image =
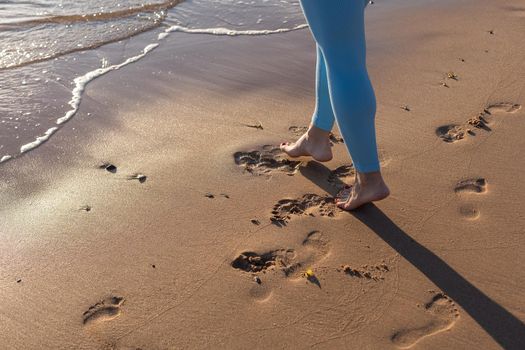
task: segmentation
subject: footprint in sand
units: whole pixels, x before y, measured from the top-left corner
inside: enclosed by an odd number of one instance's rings
[[[268,251],[260,254],[252,251],[247,251],[240,254],[236,259],[231,262],[232,267],[252,274],[254,283],[250,285],[248,295],[253,299],[259,302],[263,302],[269,300],[273,293],[271,286],[267,284],[263,277],[258,274],[271,271],[280,270],[286,274],[287,269],[294,265],[294,261],[296,257],[296,252],[292,249],[275,249],[277,250]]]
[[[465,219],[470,220],[474,220],[479,218],[480,216],[480,212],[474,205],[470,204],[467,204],[460,206],[459,211],[460,213]]]
[[[296,278],[303,278],[306,270],[311,268],[325,258],[329,254],[330,250],[329,242],[320,231],[315,230],[308,233],[305,239],[301,243],[301,244],[296,250],[296,258],[292,261],[284,268],[282,270],[286,277]],[[319,285],[319,282],[316,277],[315,279],[309,279],[310,281]]]
[[[436,135],[442,139],[446,142],[450,142],[450,143],[463,139],[465,136],[465,131],[462,126],[455,124],[451,124],[447,125],[441,126],[436,129]]]
[[[264,272],[269,269],[277,269],[275,268],[285,269],[292,264],[296,255],[294,249],[277,249],[260,254],[249,251],[241,253],[236,259],[232,261],[231,266],[234,268],[253,273]]]
[[[305,270],[309,269],[329,255],[330,249],[329,242],[320,231],[315,230],[308,233],[303,241],[297,245],[297,249],[278,249],[260,253],[248,251],[242,253],[230,264],[233,268],[254,274],[257,286],[251,288],[250,294],[260,300],[262,295],[267,296],[269,291],[268,288],[260,288],[264,284],[259,276],[259,273],[266,273],[270,271],[281,271],[286,278],[302,278]]]
[[[285,272],[287,277],[296,277],[294,278],[304,277],[304,271],[311,268],[329,255],[330,249],[329,242],[321,232],[317,230],[314,230],[309,232],[302,242],[300,247],[298,250],[298,258],[296,263],[288,268]],[[320,285],[317,278],[313,279],[307,278],[311,282]]]
[[[378,281],[385,279],[384,275],[390,271],[389,266],[384,262],[374,265],[364,265],[359,268],[354,267],[347,265],[342,265],[340,269],[351,277],[367,280]]]
[[[457,193],[482,193],[486,192],[487,184],[485,179],[483,178],[471,178],[473,179],[469,179],[463,180],[457,183],[454,190]]]
[[[329,243],[328,241],[321,232],[317,230],[314,230],[309,232],[304,240],[303,239],[302,245],[310,254],[311,258],[310,259],[312,263],[316,263],[322,260],[328,255],[329,251]]]
[[[307,126],[293,126],[289,127],[290,134],[291,133],[295,136],[299,137],[303,135],[303,134],[307,132],[308,128]],[[329,137],[330,141],[334,144],[344,143],[344,142],[343,138],[338,135],[337,135],[332,132],[330,132]]]
[[[266,145],[260,148],[262,149],[248,152],[235,152],[234,157],[235,163],[245,169],[243,170],[254,175],[268,175],[276,171],[285,173],[288,175],[293,176],[296,172],[301,162],[299,161],[293,161],[284,157],[284,153],[277,147]]]
[[[391,340],[398,348],[410,348],[422,339],[429,336],[451,329],[459,318],[459,312],[454,303],[449,297],[442,293],[438,293],[433,296],[432,300],[424,305],[425,312],[432,318],[426,324],[416,328],[407,329],[403,329],[396,332],[391,336]]]
[[[272,215],[270,219],[272,223],[280,227],[285,226],[291,220],[292,216],[314,216],[319,215],[323,217],[334,217],[337,210],[335,203],[334,198],[327,196],[321,196],[314,194],[306,194],[302,197],[297,199],[283,199],[277,202],[277,203],[273,208],[271,213]]]
[[[124,297],[115,296],[111,296],[102,301],[97,303],[89,308],[86,312],[83,313],[83,324],[89,324],[95,322],[103,321],[107,321],[116,318],[120,314],[121,310],[121,306],[124,301]]]
[[[484,110],[484,114],[485,113],[489,115],[496,113],[514,113],[520,110],[521,109],[521,105],[512,103],[503,102],[501,103],[492,104]]]
[[[461,124],[450,124],[438,127],[436,130],[436,135],[444,141],[450,143],[458,141],[465,138],[467,135],[474,136],[481,130],[488,132],[493,131],[490,126],[492,117],[498,114],[511,114],[516,112],[521,109],[521,105],[512,103],[497,103],[491,105],[486,108],[475,117],[470,118],[465,122]]]
[[[470,179],[463,180],[457,183],[454,189],[455,193],[460,194],[479,194],[487,192],[487,181],[483,178],[472,178]],[[468,220],[474,220],[480,218],[480,213],[478,209],[472,204],[467,203],[460,206],[459,211],[462,216]]]

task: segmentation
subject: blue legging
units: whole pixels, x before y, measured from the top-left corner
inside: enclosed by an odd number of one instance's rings
[[[302,8],[314,38],[317,43],[317,57],[316,108],[311,122],[319,128],[327,131],[331,130],[336,120],[355,167],[360,172],[365,173],[379,171],[380,167],[378,157],[375,130],[375,121],[376,103],[374,91],[369,78],[366,66],[366,48],[364,24],[364,12],[367,1],[361,0],[301,0]]]

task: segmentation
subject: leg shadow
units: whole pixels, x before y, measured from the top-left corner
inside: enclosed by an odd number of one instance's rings
[[[369,204],[356,211],[350,213],[372,230],[403,257],[427,277],[439,288],[458,304],[504,349],[525,349],[525,327],[524,323],[464,278],[438,256],[421,244],[416,241],[399,227],[374,204]],[[300,170],[302,174],[330,194],[337,193],[337,188],[344,184],[340,181],[334,186],[327,182],[327,174],[330,174],[330,170],[320,163],[310,162]]]

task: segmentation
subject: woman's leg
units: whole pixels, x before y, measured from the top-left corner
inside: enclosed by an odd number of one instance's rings
[[[329,132],[332,130],[335,121],[335,117],[332,108],[328,84],[325,60],[322,52],[319,46],[317,46],[317,56],[316,79],[316,105],[311,124],[320,129]]]
[[[375,130],[375,116],[376,106],[375,95],[368,74],[366,66],[366,48],[364,24],[364,9],[367,1],[343,0],[301,0],[301,4],[313,35],[324,57],[327,71],[327,77],[331,103],[336,119],[357,172],[357,181],[349,198],[339,203],[342,208],[350,210],[368,202],[382,199],[388,196],[389,192],[381,176],[377,150]]]
[[[292,157],[307,156],[311,156],[315,159],[322,162],[332,160],[332,155],[331,146],[329,140],[329,134],[333,127],[335,121],[335,117],[332,109],[328,87],[326,67],[323,55],[319,47],[317,47],[316,87],[316,105],[308,131],[303,135],[294,143],[285,143],[281,144],[281,149]]]

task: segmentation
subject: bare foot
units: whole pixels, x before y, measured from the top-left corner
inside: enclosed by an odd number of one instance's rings
[[[377,173],[358,174],[358,180],[352,187],[343,189],[336,200],[336,205],[340,208],[344,210],[350,211],[370,202],[379,201],[388,197],[390,192],[383,180],[380,173],[376,172]]]
[[[280,145],[280,149],[288,155],[293,158],[304,156],[310,156],[317,161],[322,162],[330,161],[333,157],[329,137],[329,133],[312,125],[307,132],[300,137],[296,142],[292,143],[287,142]]]

